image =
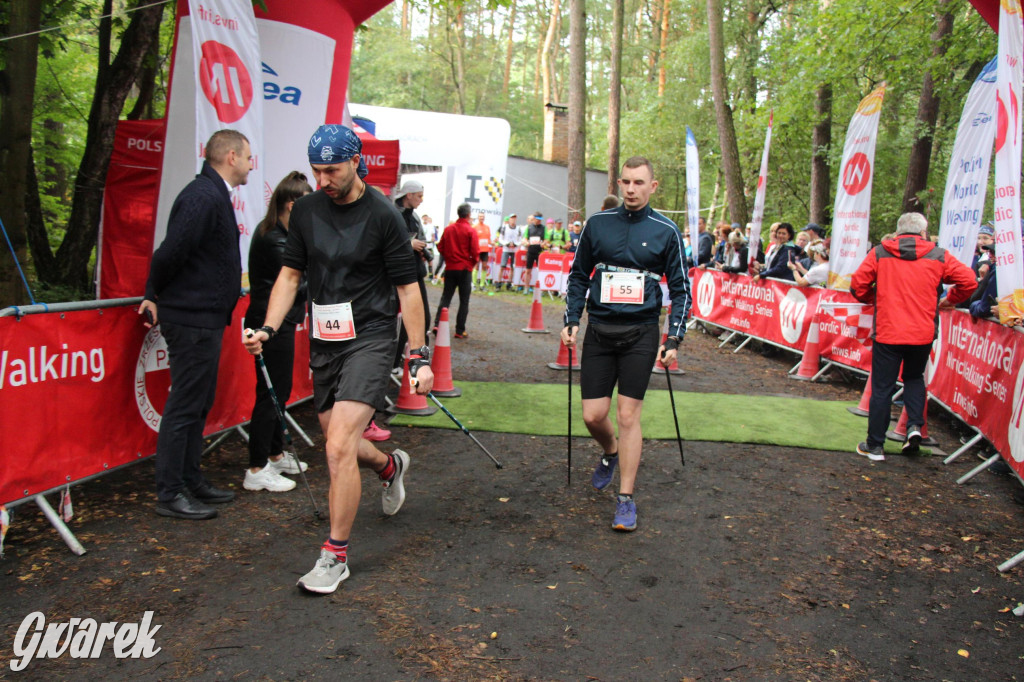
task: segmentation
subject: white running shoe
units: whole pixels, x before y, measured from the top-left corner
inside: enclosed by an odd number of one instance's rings
[[[253,473],[247,468],[243,485],[246,490],[255,491],[266,490],[272,492],[284,492],[292,490],[297,484],[293,481],[281,475],[272,467],[270,461],[267,465],[257,473]]]
[[[405,500],[405,492],[403,478],[410,464],[410,456],[399,448],[392,452],[397,470],[390,482],[383,482],[382,503],[383,514],[390,516],[395,514],[399,511]]]
[[[334,592],[342,582],[349,577],[349,570],[347,566],[347,561],[341,562],[333,552],[322,549],[319,558],[311,571],[298,580],[297,585],[308,591],[321,594],[328,594]]]
[[[277,474],[287,474],[296,475],[306,471],[309,468],[307,463],[300,461],[298,467],[296,464],[297,457],[287,452],[278,461],[268,460],[268,466],[272,467]]]

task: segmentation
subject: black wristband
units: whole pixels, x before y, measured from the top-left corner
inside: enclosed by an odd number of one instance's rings
[[[430,356],[430,351],[428,346],[425,345],[416,349],[411,349],[409,355],[410,361],[417,358],[423,360],[427,364],[429,364]]]
[[[273,338],[278,334],[277,330],[270,326],[264,325],[257,329],[256,331],[262,331],[268,335],[268,341]]]
[[[678,347],[681,339],[677,337],[667,337],[663,345],[665,351],[676,350]]]

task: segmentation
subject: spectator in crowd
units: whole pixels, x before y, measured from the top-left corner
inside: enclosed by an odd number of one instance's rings
[[[278,184],[271,196],[266,216],[257,228],[249,250],[248,267],[250,286],[249,305],[244,318],[244,327],[254,329],[263,326],[271,291],[281,268],[291,211],[296,200],[312,192],[305,175],[293,170]],[[280,420],[258,363],[254,361],[256,397],[249,426],[249,467],[244,475],[243,488],[252,491],[286,492],[294,488],[296,483],[281,474],[298,474],[308,466],[303,461],[298,464],[284,453]],[[293,303],[275,337],[263,345],[262,356],[278,400],[283,408],[291,395],[294,361],[295,327],[305,319],[306,284],[303,279]]]
[[[823,240],[815,239],[807,246],[807,252],[812,260],[812,266],[808,268],[800,261],[793,261],[789,263],[789,268],[793,272],[794,280],[799,286],[821,286],[827,283],[829,268],[828,251]]]
[[[485,215],[482,211],[477,214],[477,222],[472,226],[478,237],[478,247],[479,251],[476,266],[476,286],[482,290],[489,284],[489,278],[488,265],[492,241],[491,228],[485,222]]]
[[[429,310],[425,281],[427,270],[426,263],[433,259],[433,253],[428,250],[423,226],[419,217],[415,210],[422,204],[424,197],[424,187],[419,181],[411,180],[404,183],[395,195],[395,204],[404,219],[410,239],[411,244],[416,256],[418,283],[424,311]],[[396,366],[401,366],[400,356],[406,340],[405,326],[401,326],[398,342],[399,352],[399,358],[396,362]],[[425,325],[424,334],[428,334],[429,330]]]
[[[990,223],[986,223],[979,227],[974,257],[971,266],[979,280],[985,277],[988,270],[994,259],[994,226]]]
[[[790,261],[796,260],[796,248],[793,242],[794,236],[794,229],[790,223],[782,222],[773,225],[773,244],[769,246],[769,250],[766,254],[764,265],[759,266],[759,273],[755,276],[755,280],[768,277],[786,280],[794,281],[792,272],[788,266]]]
[[[526,237],[527,247],[526,266],[524,294],[533,294],[532,281],[532,275],[533,269],[536,264],[543,249],[543,244],[545,229],[543,222],[543,216],[540,212],[536,212],[532,218],[532,222],[527,231]]]
[[[729,223],[723,222],[719,222],[716,226],[714,238],[715,242],[714,252],[711,263],[712,267],[719,267],[724,263],[725,251],[728,245],[728,240],[732,229]]]
[[[803,231],[798,232],[794,240],[794,244],[797,250],[795,256],[799,261],[807,257],[806,248],[812,240],[812,234],[804,229]]]
[[[582,224],[580,220],[575,220],[570,227],[570,232],[569,237],[570,241],[565,250],[569,253],[575,253],[576,251],[582,229]]]
[[[615,195],[607,195],[602,201],[601,211],[617,208],[621,203],[619,198]]]
[[[707,231],[707,225],[705,217],[699,217],[698,222],[697,267],[706,267],[712,260],[714,244],[714,238]]]
[[[875,305],[871,376],[871,386],[867,438],[856,447],[857,453],[874,461],[885,460],[883,448],[891,415],[891,398],[902,367],[903,397],[907,414],[907,437],[902,453],[909,455],[917,454],[922,436],[926,392],[923,374],[936,333],[939,298],[943,283],[951,285],[941,306],[950,307],[968,298],[977,286],[972,271],[949,253],[928,240],[927,222],[922,214],[904,213],[897,222],[896,239],[886,240],[871,250],[851,278],[851,292],[859,301]]]
[[[222,339],[241,291],[241,266],[238,225],[231,201],[231,190],[246,183],[254,162],[249,140],[236,130],[221,130],[214,133],[205,145],[205,160],[199,174],[180,191],[171,208],[165,238],[153,254],[144,298],[137,312],[147,317],[146,327],[159,324],[167,347],[172,387],[164,409],[156,444],[157,515],[196,521],[212,518],[219,512],[209,504],[228,503],[235,493],[213,487],[201,472],[202,431],[215,397]]]
[[[748,268],[748,252],[747,241],[740,229],[733,229],[728,238],[728,243],[720,269],[724,272],[733,273],[746,273]]]
[[[428,277],[433,281],[435,268],[438,261],[438,257],[436,249],[436,243],[438,239],[437,229],[429,215],[423,215],[421,219],[427,245],[425,249],[434,256],[427,261],[428,273]]]
[[[825,242],[827,238],[825,229],[816,223],[810,222],[805,226],[804,231],[811,233],[811,241],[819,239]]]
[[[517,218],[516,214],[512,213],[508,217],[507,221],[499,231],[498,238],[498,243],[502,248],[502,253],[501,270],[511,272],[513,271],[515,260],[515,254],[518,247],[523,238],[523,232],[521,227],[516,224]],[[499,282],[495,285],[499,288],[504,285],[506,289],[510,289],[512,285],[511,275],[509,281]]]
[[[472,273],[477,261],[479,244],[479,233],[476,227],[470,225],[469,220],[471,210],[469,204],[463,203],[457,207],[458,219],[447,227],[438,248],[444,255],[447,265],[443,292],[434,319],[434,329],[438,326],[442,309],[449,307],[455,290],[459,290],[459,308],[457,316],[454,337],[458,339],[468,339],[466,328],[472,284]]]
[[[549,227],[546,231],[544,240],[551,252],[556,253],[560,253],[566,246],[569,242],[569,231],[563,227],[563,221],[559,219],[554,221],[554,225]]]
[[[973,318],[985,318],[998,317],[998,292],[995,260],[992,260],[990,264],[985,267],[985,273],[978,283],[978,287],[967,303],[968,309]]]

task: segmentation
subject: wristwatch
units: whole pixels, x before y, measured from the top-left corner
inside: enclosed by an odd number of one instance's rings
[[[270,326],[264,325],[257,329],[256,331],[261,331],[267,334],[268,338],[268,341],[273,338],[278,334],[277,330]]]

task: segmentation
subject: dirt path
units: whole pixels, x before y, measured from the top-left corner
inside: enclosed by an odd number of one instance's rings
[[[565,439],[477,433],[507,467],[499,472],[460,431],[397,428],[391,443],[413,453],[406,506],[392,519],[379,516],[379,489],[368,476],[352,540],[351,577],[333,596],[311,597],[296,589],[293,582],[310,568],[327,528],[314,522],[301,486],[286,495],[254,494],[239,490],[245,459],[243,443],[234,439],[209,457],[204,467],[214,483],[241,491],[216,521],[189,523],[154,516],[151,461],[76,488],[74,529],[89,551],[82,558],[71,555],[43,519],[27,506],[17,515],[0,568],[0,677],[19,677],[7,667],[18,625],[35,609],[54,622],[83,617],[134,622],[151,609],[161,651],[150,660],[74,659],[36,660],[22,676],[154,679],[405,679],[1024,680],[1024,620],[1004,610],[1024,600],[1024,570],[999,575],[994,566],[1024,548],[1021,509],[1009,499],[1014,482],[985,473],[964,487],[954,481],[978,461],[971,454],[946,467],[937,457],[874,464],[848,453],[688,441],[684,468],[674,442],[647,442],[637,495],[641,527],[629,536],[611,532],[612,497],[587,485],[597,450],[585,437],[575,439],[572,488],[565,488]],[[522,334],[530,310],[527,297],[473,295],[468,341],[453,341],[455,379],[560,382],[566,375],[545,368],[557,351],[555,335]],[[766,357],[746,349],[734,355],[710,336],[692,332],[686,339],[678,389],[854,400],[862,385],[798,383],[784,378],[794,356]],[[322,453],[302,448],[317,501],[325,505],[326,477]],[[952,450],[957,433],[934,409],[930,428],[944,446]],[[547,328],[558,331],[561,308],[545,305]],[[305,406],[295,416],[314,435],[314,414]],[[529,418],[530,405],[495,405]],[[808,415],[779,415],[780,420],[814,419]]]

